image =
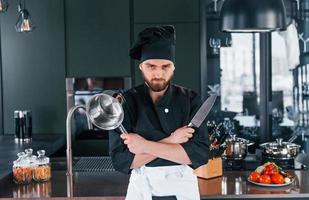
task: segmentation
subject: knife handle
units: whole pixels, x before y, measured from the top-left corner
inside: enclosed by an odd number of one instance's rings
[[[194,124],[190,122],[187,126],[187,128],[195,128],[195,125]]]

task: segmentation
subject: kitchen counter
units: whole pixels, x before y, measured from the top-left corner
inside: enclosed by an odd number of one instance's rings
[[[26,185],[18,185],[13,183],[11,171],[12,163],[16,158],[17,153],[29,147],[33,148],[35,151],[39,149],[45,149],[49,156],[65,144],[65,136],[60,134],[54,135],[35,135],[31,144],[15,144],[13,136],[0,136],[0,198],[39,198],[62,199],[66,199],[67,194],[66,165],[61,162],[52,160],[56,165],[52,165],[52,179],[44,183],[34,183]],[[222,177],[215,178],[207,180],[205,179],[199,179],[199,188],[202,199],[294,199],[309,199],[309,170],[294,170],[289,172],[296,177],[295,182],[288,186],[277,188],[272,188],[257,186],[250,183],[246,180],[251,171],[225,171]],[[129,176],[115,171],[102,171],[100,172],[74,172],[74,197],[77,199],[89,198],[107,200],[112,199],[123,200],[126,193]],[[57,163],[61,163],[57,168]]]
[[[257,186],[250,183],[246,180],[250,172],[248,171],[225,171],[222,177],[214,178],[209,180],[199,179],[199,188],[201,196],[201,199],[280,199],[309,199],[309,171],[305,170],[298,171],[288,171],[296,177],[295,182],[288,186],[277,188],[272,188]],[[113,171],[109,172],[74,172],[74,197],[91,197],[95,199],[94,197],[105,197],[101,199],[109,199],[106,197],[113,197],[119,200],[125,197],[129,176]],[[67,193],[66,175],[64,170],[53,170],[52,175],[52,180],[44,183],[35,183],[27,185],[17,185],[13,183],[11,174],[7,176],[0,181],[0,198],[30,198],[37,197],[41,198],[46,197],[66,197]]]
[[[14,135],[8,135],[0,136],[0,179],[8,175],[12,170],[13,161],[17,159],[17,153],[23,151],[27,148],[31,148],[35,151],[34,152],[35,155],[37,150],[43,149],[46,151],[46,155],[48,156],[54,153],[58,150],[65,145],[66,141],[65,135],[63,134],[34,134],[33,137],[32,142],[28,143],[21,144],[19,143],[15,143],[14,139]]]

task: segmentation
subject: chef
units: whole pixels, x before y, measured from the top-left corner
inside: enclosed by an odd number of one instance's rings
[[[144,83],[124,93],[125,102],[123,104],[125,114],[123,125],[129,134],[118,134],[113,131],[110,135],[110,152],[114,168],[119,171],[126,173],[131,174],[126,196],[126,200],[176,199],[181,200],[186,199],[195,200],[200,199],[197,178],[193,173],[194,169],[208,162],[209,146],[208,139],[206,131],[206,127],[203,123],[198,129],[188,128],[187,125],[201,104],[201,100],[198,94],[191,90],[171,83],[175,69],[175,30],[173,26],[148,27],[139,33],[135,42],[130,51],[130,57],[139,61],[139,68],[144,79]]]

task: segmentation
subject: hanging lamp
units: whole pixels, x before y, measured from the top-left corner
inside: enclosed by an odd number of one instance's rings
[[[226,32],[251,33],[278,31],[285,30],[286,28],[286,9],[283,0],[225,0],[222,6],[220,14],[220,20],[221,18],[220,26],[221,30]]]
[[[21,3],[21,1],[18,6],[18,10],[19,14],[18,19],[15,25],[15,28],[17,32],[30,32],[35,28],[32,20],[30,15],[28,11],[25,7],[25,1],[23,8]]]

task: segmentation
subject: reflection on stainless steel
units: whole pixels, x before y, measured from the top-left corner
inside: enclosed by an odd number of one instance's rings
[[[34,183],[23,185],[15,185],[13,189],[13,198],[46,198],[51,196],[52,190],[51,183],[50,181],[46,181],[48,182]]]
[[[235,180],[235,194],[237,194],[238,195],[243,193],[242,186],[242,178],[240,177],[236,177]]]
[[[228,189],[227,184],[227,178],[228,177],[224,176],[222,178],[221,188],[222,186],[221,191],[223,195],[227,195],[228,194],[227,187]]]

